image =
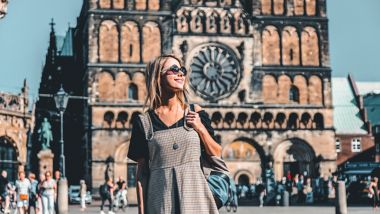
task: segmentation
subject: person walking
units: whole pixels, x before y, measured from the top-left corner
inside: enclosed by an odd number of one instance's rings
[[[53,214],[55,213],[55,209],[54,204],[57,192],[57,188],[55,180],[53,179],[50,171],[47,171],[45,174],[45,179],[44,181],[40,181],[42,182],[41,187],[42,188],[42,192],[41,197],[42,195],[43,214]]]
[[[7,172],[8,171],[4,170],[1,172],[0,181],[0,201],[1,203],[5,202],[4,211],[5,214],[10,213],[9,207],[10,205],[10,197],[8,189],[9,183],[9,181],[7,177]]]
[[[81,207],[81,211],[85,211],[86,207],[86,200],[87,188],[86,184],[84,180],[80,180],[80,191]]]
[[[145,100],[145,110],[148,106],[147,112],[133,119],[133,126],[129,149],[128,157],[138,163],[137,174],[137,189],[139,213],[188,213],[209,214],[218,213],[217,205],[200,166],[200,157],[221,156],[221,146],[215,141],[214,132],[206,112],[198,105],[194,105],[193,112],[187,102],[187,92],[189,77],[186,69],[179,58],[173,55],[163,55],[148,63],[146,69],[147,96]]]
[[[112,178],[108,178],[104,184],[100,187],[101,204],[100,208],[101,210],[101,214],[105,214],[104,213],[103,209],[106,201],[108,200],[109,204],[109,214],[114,214],[113,209],[113,196],[115,185]]]
[[[264,203],[264,198],[266,195],[266,190],[264,185],[261,180],[258,179],[256,185],[256,190],[259,197],[259,207],[263,207]]]
[[[373,177],[372,181],[371,182],[369,187],[369,191],[371,195],[373,202],[373,208],[374,210],[378,210],[379,200],[379,194],[378,181],[378,177]]]
[[[29,180],[25,178],[25,172],[21,171],[18,173],[19,179],[20,180],[16,180],[15,184],[17,196],[17,205],[18,211],[20,214],[24,214],[27,213],[28,208],[29,204],[29,200],[30,194],[29,195],[31,188],[31,184]]]
[[[28,177],[31,184],[30,193],[29,201],[29,205],[28,214],[30,214],[33,207],[33,209],[35,214],[36,214],[40,211],[38,211],[39,208],[37,204],[38,192],[38,182],[35,177],[35,174],[30,172]]]

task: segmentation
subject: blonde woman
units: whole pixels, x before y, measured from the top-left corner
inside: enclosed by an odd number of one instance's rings
[[[145,101],[146,113],[134,119],[131,140],[128,157],[138,162],[137,176],[137,189],[139,205],[139,213],[155,214],[160,213],[193,213],[202,214],[219,213],[211,192],[206,181],[200,166],[201,144],[206,155],[215,156],[221,156],[221,147],[213,138],[214,133],[206,113],[200,106],[195,105],[194,112],[190,110],[186,100],[189,76],[180,59],[172,55],[164,55],[147,64],[146,75],[147,96]],[[148,178],[147,183],[143,182]]]

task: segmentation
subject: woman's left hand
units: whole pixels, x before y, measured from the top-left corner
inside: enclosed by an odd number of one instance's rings
[[[201,131],[205,129],[205,127],[202,122],[200,118],[198,113],[193,111],[189,111],[187,115],[186,116],[186,123],[190,126],[196,131],[199,133]]]

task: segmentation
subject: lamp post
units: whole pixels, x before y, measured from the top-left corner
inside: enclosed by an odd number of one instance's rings
[[[54,101],[55,99],[56,106],[60,113],[60,148],[61,146],[59,166],[61,173],[61,177],[59,181],[58,182],[58,213],[68,213],[68,187],[67,180],[65,174],[65,160],[64,149],[63,128],[63,116],[64,112],[66,109],[69,98],[69,96],[64,90],[62,86],[61,87],[58,92],[54,95]]]

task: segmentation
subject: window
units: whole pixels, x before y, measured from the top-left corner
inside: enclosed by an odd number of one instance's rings
[[[127,171],[128,169],[127,176],[127,187],[136,187],[136,176],[137,164],[135,163],[128,163],[127,166]]]
[[[297,87],[296,86],[292,86],[290,90],[289,97],[290,102],[300,103],[299,102],[299,91]]]
[[[353,138],[355,139],[352,139],[351,144],[352,148],[352,152],[361,152],[361,139],[357,138]]]
[[[129,86],[128,91],[128,99],[133,100],[138,100],[138,95],[137,86],[135,84],[131,83]]]
[[[336,152],[339,153],[341,152],[341,144],[340,139],[336,139]]]

